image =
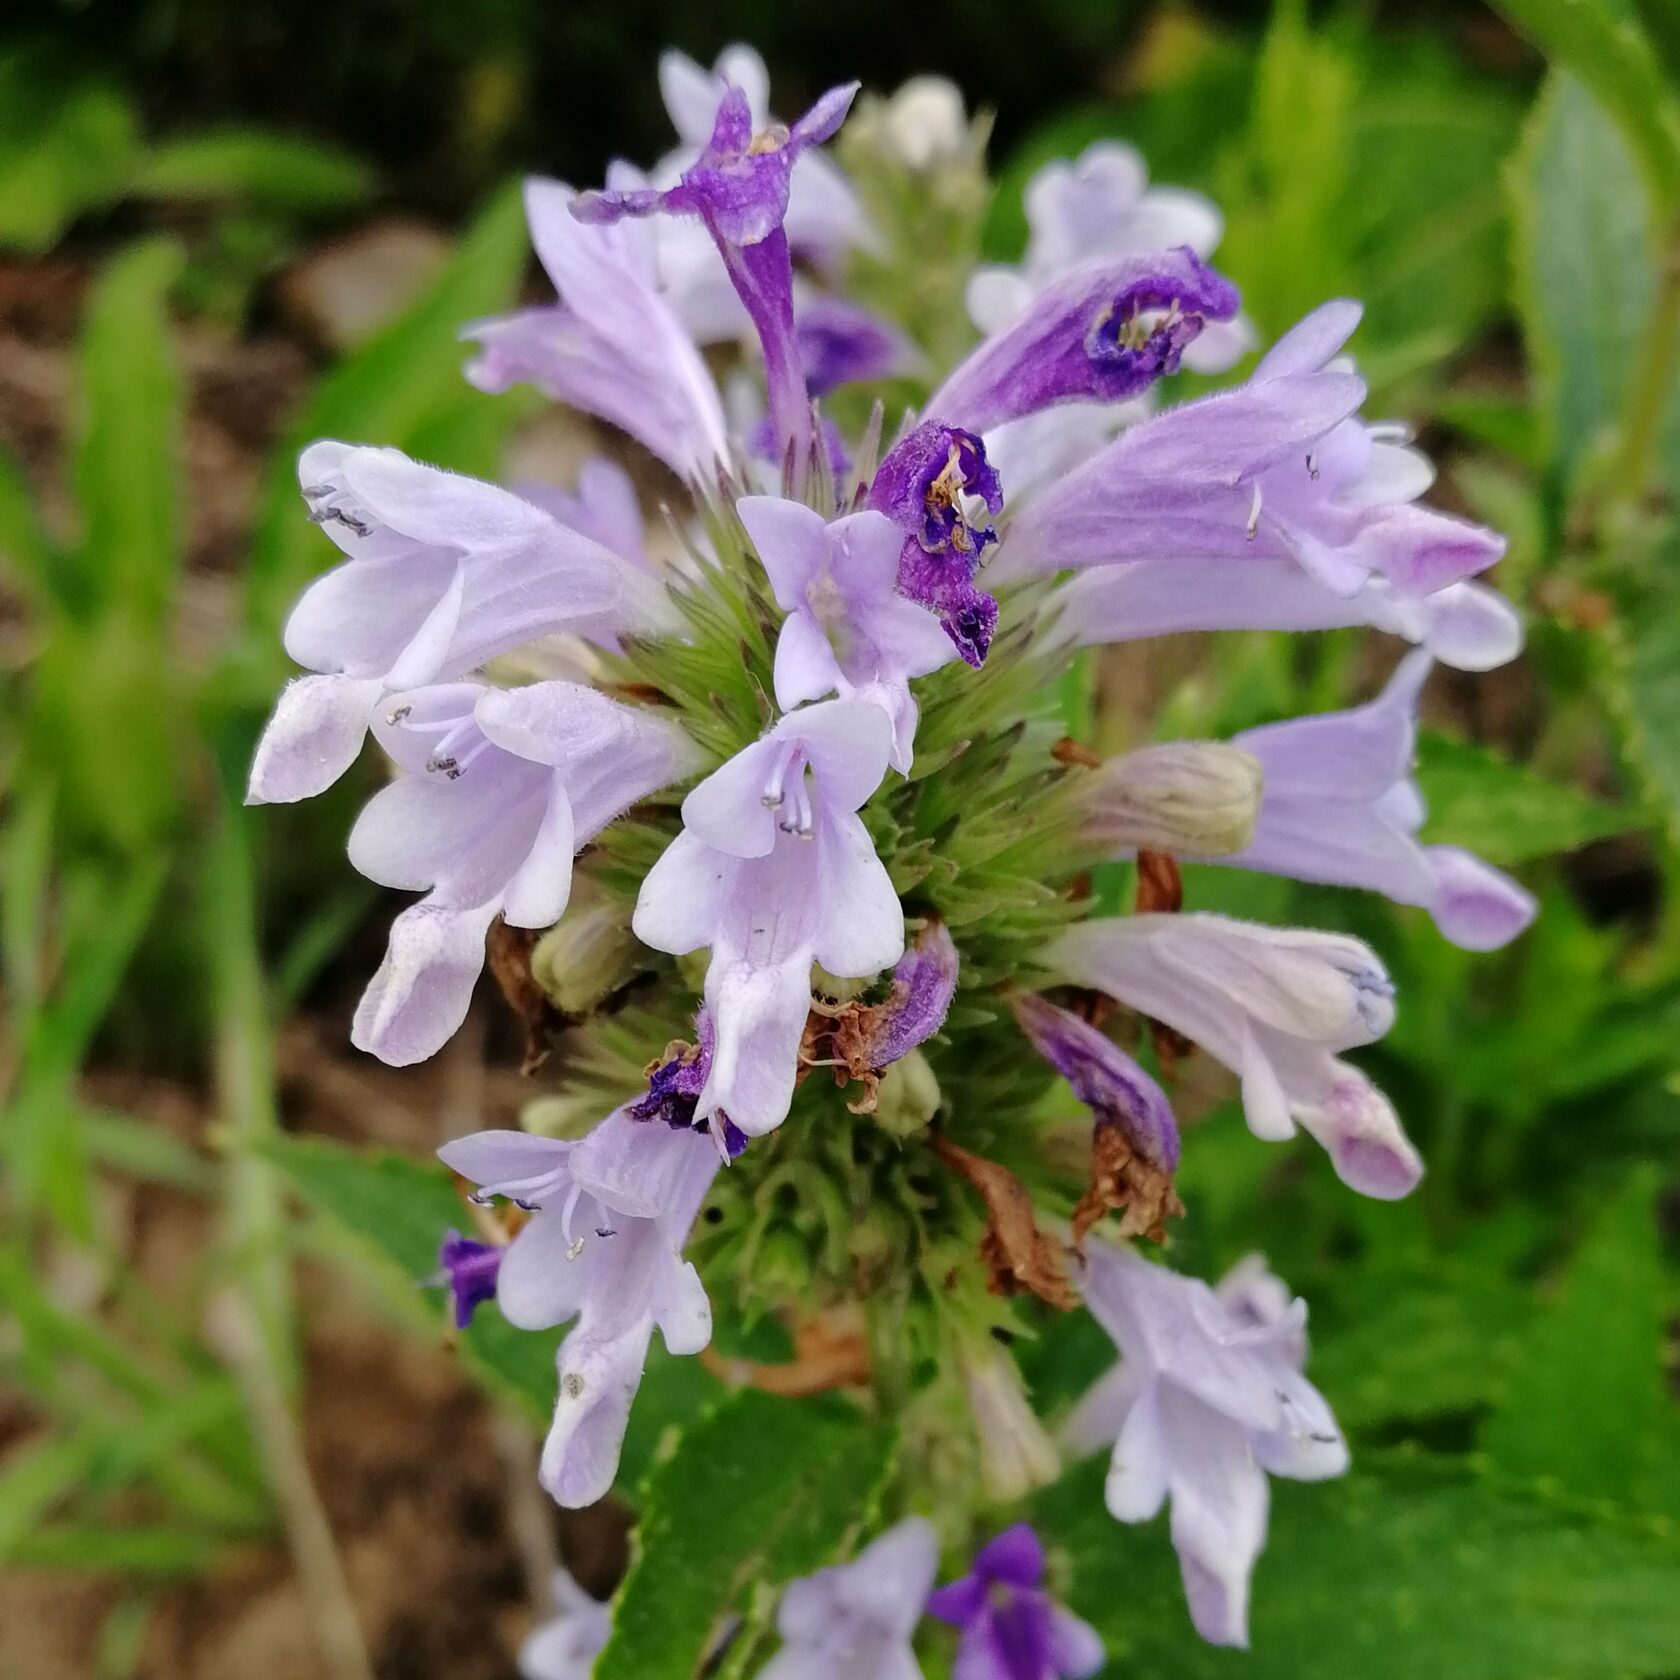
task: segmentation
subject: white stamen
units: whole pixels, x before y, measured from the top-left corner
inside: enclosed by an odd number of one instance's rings
[[[1252,486],[1251,507],[1245,530],[1246,538],[1251,541],[1257,537],[1262,509],[1262,493],[1260,484],[1257,479]]]

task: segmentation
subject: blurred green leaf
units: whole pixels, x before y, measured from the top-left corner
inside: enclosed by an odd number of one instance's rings
[[[447,267],[418,301],[323,378],[277,450],[255,538],[248,579],[247,616],[265,651],[295,593],[317,572],[340,556],[303,515],[296,479],[296,455],[305,444],[322,436],[407,449],[431,428],[434,436],[447,418],[472,409],[472,419],[452,431],[456,447],[438,464],[478,474],[492,470],[518,403],[477,393],[462,377],[461,326],[513,305],[529,256],[520,192],[511,185],[492,200],[469,230]]]
[[[1184,1612],[1176,1561],[1162,1522],[1132,1528],[1116,1523],[1103,1508],[1101,1460],[1082,1466],[1039,1499],[1034,1514],[1050,1544],[1072,1555],[1071,1606],[1098,1626],[1107,1646],[1110,1672],[1138,1680],[1196,1680],[1223,1675],[1255,1680],[1300,1680],[1304,1676],[1357,1676],[1359,1680],[1534,1680],[1623,1680],[1630,1675],[1671,1673],[1680,1662],[1680,1543],[1652,1527],[1587,1515],[1517,1493],[1454,1464],[1367,1453],[1359,1467],[1339,1481],[1305,1485],[1273,1480],[1270,1534],[1255,1574],[1251,1650],[1242,1652],[1206,1646],[1194,1636]]]
[[[692,1680],[732,1611],[746,1611],[754,1584],[786,1581],[837,1560],[869,1522],[893,1452],[891,1434],[846,1404],[789,1401],[742,1389],[692,1424],[646,1484],[631,1568],[615,1601],[613,1632],[593,1671],[600,1680]]]
[[[123,191],[138,144],[134,118],[127,99],[113,86],[81,75],[48,53],[24,50],[0,56],[0,244],[33,255],[48,251],[76,216],[114,201]]]
[[[1575,485],[1605,445],[1623,405],[1654,294],[1655,250],[1647,200],[1625,138],[1588,89],[1569,75],[1552,75],[1524,129],[1522,142],[1508,175],[1514,229],[1517,298],[1551,464],[1566,486]]]
[[[1680,115],[1656,53],[1627,0],[1495,0],[1503,12],[1548,55],[1549,60],[1580,78],[1618,125],[1659,202],[1672,207],[1680,193]]]
[[[1441,1262],[1393,1266],[1363,1265],[1337,1277],[1324,1313],[1314,1312],[1311,1377],[1329,1399],[1344,1428],[1360,1429],[1397,1420],[1423,1420],[1487,1405],[1512,1360],[1528,1303],[1525,1292],[1489,1267]]]
[[[0,566],[10,569],[12,585],[25,587],[33,594],[49,585],[51,545],[39,522],[30,485],[9,455],[0,450]]]
[[[1557,1301],[1530,1332],[1498,1409],[1487,1421],[1480,1443],[1499,1465],[1515,1473],[1555,1481],[1566,1493],[1660,1513],[1672,1510],[1674,1489],[1680,1485],[1680,1409],[1666,1389],[1663,1364],[1666,1294],[1655,1219],[1656,1173],[1648,1167],[1635,1173],[1621,1194],[1607,1203],[1565,1275]]]
[[[1661,813],[1669,839],[1680,838],[1680,588],[1676,582],[1680,553],[1672,542],[1658,565],[1650,568],[1642,595],[1612,628],[1607,696],[1614,707],[1629,761]]]
[[[230,1547],[230,1538],[213,1530],[160,1524],[121,1526],[90,1522],[46,1525],[23,1537],[12,1550],[12,1561],[20,1567],[107,1573],[142,1577],[200,1574]]]
[[[121,612],[129,632],[141,638],[155,634],[168,609],[180,557],[181,478],[179,469],[180,385],[166,307],[169,290],[182,268],[183,253],[172,241],[152,240],[118,255],[102,273],[89,307],[82,345],[83,432],[76,463],[76,486],[85,524],[79,566],[82,582],[103,609]]]
[[[417,1161],[389,1153],[361,1151],[323,1139],[279,1135],[264,1150],[308,1207],[329,1216],[357,1239],[358,1250],[380,1268],[394,1295],[417,1302],[419,1287],[430,1285],[438,1272],[438,1248],[447,1230],[471,1227],[467,1212],[447,1170],[435,1161]],[[490,1389],[537,1419],[546,1419],[554,1402],[556,1332],[528,1332],[509,1325],[492,1306],[480,1309],[458,1342],[466,1364]],[[444,1323],[441,1296],[434,1290],[439,1334]]]
[[[1489,749],[1426,729],[1419,735],[1417,778],[1428,808],[1427,839],[1461,846],[1505,867],[1576,848],[1641,826],[1637,813],[1556,782],[1500,757]]]
[[[243,198],[288,211],[329,211],[363,202],[373,188],[373,175],[361,162],[341,150],[299,137],[252,128],[226,128],[154,145],[142,160],[131,189],[142,195],[166,199]]]

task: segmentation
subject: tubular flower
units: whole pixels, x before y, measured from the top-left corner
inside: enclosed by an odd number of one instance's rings
[[[1046,954],[1046,962],[1066,980],[1097,988],[1190,1039],[1239,1075],[1247,1124],[1262,1139],[1286,1139],[1299,1124],[1325,1147],[1342,1179],[1364,1194],[1390,1199],[1408,1193],[1421,1174],[1421,1164],[1384,1097],[1336,1052],[1371,1043],[1386,1033],[1394,1018],[1393,987],[1376,955],[1358,939],[1301,930],[1275,930],[1203,912],[1183,915],[1146,914],[1087,923],[1064,932]]]
[[[1251,1258],[1215,1290],[1123,1251],[1096,1242],[1088,1247],[1084,1261],[1087,1306],[1121,1351],[1122,1362],[1088,1394],[1067,1423],[1068,1445],[1083,1452],[1114,1444],[1105,1495],[1109,1512],[1122,1522],[1148,1521],[1170,1499],[1172,1540],[1178,1554],[1192,1621],[1203,1638],[1218,1645],[1247,1646],[1249,1578],[1266,1533],[1269,1474],[1311,1481],[1343,1474],[1349,1454],[1328,1404],[1303,1375],[1305,1306]]]
[[[649,873],[638,898],[633,928],[648,945],[677,954],[710,947],[704,1000],[715,1024],[716,1048],[696,1113],[703,1120],[721,1108],[749,1138],[779,1126],[793,1097],[799,1044],[810,1006],[812,962],[841,977],[869,977],[894,964],[904,951],[904,926],[899,901],[857,811],[876,789],[886,771],[893,730],[885,710],[866,702],[836,700],[797,710],[695,788],[683,803],[684,829]]]
[[[1423,1166],[1385,1095],[1348,1058],[1390,1032],[1398,999],[1380,955],[1358,938],[1211,914],[1203,861],[1366,890],[1428,911],[1449,939],[1478,950],[1515,938],[1536,911],[1525,888],[1430,833],[1412,773],[1418,694],[1431,660],[1482,671],[1518,653],[1518,615],[1482,579],[1502,539],[1423,504],[1431,470],[1398,427],[1363,419],[1366,385],[1342,358],[1359,306],[1335,300],[1312,312],[1227,390],[1173,402],[1172,371],[1229,359],[1245,330],[1234,285],[1208,266],[1220,217],[1203,199],[1151,186],[1134,152],[1104,144],[1033,179],[1026,256],[1012,272],[931,274],[984,202],[983,132],[944,83],[868,106],[837,167],[822,154],[857,92],[839,85],[788,128],[772,122],[763,61],[735,46],[711,70],[667,53],[659,79],[681,146],[645,168],[615,161],[598,192],[533,180],[524,202],[554,301],[467,327],[477,388],[528,384],[619,434],[560,487],[498,488],[379,449],[323,440],[303,451],[299,476],[324,563],[284,632],[298,666],[255,753],[251,801],[301,801],[347,772],[371,729],[386,760],[347,847],[354,869],[409,894],[349,1029],[355,1044],[398,1066],[432,1055],[461,1027],[486,968],[547,1067],[520,1129],[476,1133],[439,1151],[481,1198],[508,1198],[488,1241],[438,1227],[438,1275],[470,1347],[490,1317],[562,1335],[541,1484],[567,1507],[608,1493],[656,1331],[675,1356],[707,1350],[713,1323],[789,1349],[721,1348],[699,1380],[756,1383],[793,1411],[828,1389],[859,1391],[914,1444],[879,1490],[860,1471],[847,1541],[874,1506],[936,1510],[948,1544],[1058,1471],[1059,1453],[1027,1400],[1020,1290],[1056,1311],[1089,1305],[1122,1361],[1076,1413],[1073,1444],[1114,1447],[1108,1507],[1135,1522],[1167,1503],[1195,1626],[1222,1644],[1246,1640],[1249,1574],[1264,1537],[1268,1474],[1334,1475],[1347,1457],[1328,1405],[1304,1379],[1304,1308],[1254,1260],[1212,1290],[1125,1247],[1196,1227],[1174,1184],[1198,1144],[1174,1080],[1197,1049],[1235,1074],[1249,1129],[1269,1141],[1308,1131],[1354,1191],[1393,1200],[1416,1186]],[[955,1680],[1072,1680],[1101,1666],[1098,1636],[1049,1594],[1045,1546],[1023,1524],[985,1544],[966,1575],[933,1593],[938,1541],[912,1518],[844,1562],[786,1587],[774,1633],[761,1613],[783,1573],[728,1588],[753,1613],[695,1636],[738,1640],[725,1665],[778,1680],[913,1680],[922,1612],[958,1627]],[[1366,625],[1420,646],[1370,704],[1277,722],[1257,707],[1287,673],[1170,700],[1228,720],[1228,741],[1155,739],[1105,762],[1092,749],[1078,649],[1191,630],[1299,631]],[[609,1611],[568,1589],[521,1659],[533,1680],[579,1677],[608,1641]],[[988,336],[965,356],[924,306],[937,280],[948,315],[966,292]],[[1120,915],[1104,860],[1137,858],[1136,910]],[[882,387],[872,408],[827,398],[839,384],[912,380]]]
[[[318,674],[289,682],[260,742],[251,771],[248,802],[292,802],[320,794],[347,770],[360,750],[374,708],[385,694],[465,674],[493,656],[553,631],[609,634],[670,624],[655,586],[626,560],[503,489],[411,461],[397,450],[321,442],[303,451],[298,470],[309,514],[348,558],[308,587],[287,621],[284,645],[297,663]]]
[[[1045,1554],[1034,1529],[1023,1523],[1004,1531],[980,1549],[968,1574],[936,1590],[927,1604],[930,1614],[962,1630],[952,1680],[1081,1680],[1096,1673],[1104,1661],[1103,1648],[1095,1630],[1044,1592]]]
[[[1531,923],[1538,905],[1517,882],[1458,847],[1419,844],[1416,835],[1426,811],[1410,772],[1415,748],[1417,699],[1431,666],[1428,654],[1408,655],[1378,699],[1361,708],[1264,726],[1237,736],[1236,743],[1260,763],[1265,789],[1251,842],[1220,862],[1306,880],[1376,890],[1398,903],[1425,906],[1448,939],[1471,950],[1493,950],[1511,941]]]
[[[504,1195],[533,1212],[503,1255],[495,1299],[510,1324],[537,1330],[576,1320],[558,1351],[559,1397],[540,1466],[543,1484],[561,1505],[584,1506],[604,1496],[612,1485],[625,1429],[655,1327],[672,1354],[697,1354],[711,1339],[711,1309],[698,1275],[680,1251],[720,1162],[712,1142],[690,1130],[642,1125],[621,1108],[577,1144],[506,1131],[482,1132],[447,1144],[438,1152],[447,1165],[489,1195]]]
[[[586,193],[571,204],[572,214],[594,225],[656,214],[696,214],[716,245],[728,277],[757,332],[763,351],[776,461],[787,460],[790,472],[802,479],[816,450],[806,386],[794,328],[792,260],[786,228],[793,166],[805,152],[830,138],[840,125],[858,89],[856,83],[831,89],[793,126],[757,129],[747,93],[733,84],[725,85],[705,148],[670,188],[646,187]]]
[[[938,1547],[934,1529],[925,1519],[911,1517],[881,1535],[850,1563],[835,1565],[790,1583],[783,1594],[776,1621],[783,1648],[758,1675],[757,1680],[921,1680],[922,1672],[910,1644],[936,1576]]]
[[[1185,247],[1204,260],[1212,254],[1224,230],[1220,210],[1202,195],[1182,189],[1150,185],[1145,161],[1133,147],[1112,140],[1091,144],[1076,160],[1055,160],[1039,169],[1024,188],[1023,203],[1030,236],[1020,266],[989,265],[976,269],[969,282],[967,300],[971,317],[982,332],[993,333],[1023,313],[1037,294],[1069,272],[1097,260],[1139,256]],[[1199,337],[1183,351],[1185,365],[1202,372],[1221,372],[1253,346],[1253,328],[1239,317],[1230,321],[1206,321]]]

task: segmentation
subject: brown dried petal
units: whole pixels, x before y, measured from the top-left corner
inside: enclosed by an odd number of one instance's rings
[[[521,1073],[529,1076],[544,1064],[549,1054],[548,1031],[562,1019],[532,974],[531,955],[540,936],[539,932],[510,926],[500,915],[489,926],[486,945],[487,964],[508,1005],[526,1026],[526,1041]]]
[[[943,1161],[962,1176],[979,1195],[986,1208],[989,1226],[981,1244],[981,1255],[989,1269],[991,1291],[1004,1296],[1028,1290],[1062,1311],[1078,1306],[1078,1296],[1068,1276],[1062,1246],[1037,1229],[1031,1195],[1024,1183],[1000,1164],[961,1148],[940,1134],[932,1134],[932,1145]]]
[[[1116,1234],[1121,1240],[1143,1235],[1158,1243],[1165,1240],[1164,1219],[1183,1216],[1186,1210],[1176,1192],[1172,1173],[1152,1164],[1136,1152],[1119,1127],[1099,1124],[1093,1131],[1089,1187],[1076,1206],[1072,1222],[1076,1244],[1109,1210],[1125,1210]]]

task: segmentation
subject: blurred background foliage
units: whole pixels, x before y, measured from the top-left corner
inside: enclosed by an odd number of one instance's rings
[[[930,240],[921,293],[1024,240],[1020,190],[1035,167],[1106,135],[1137,143],[1157,180],[1203,188],[1228,218],[1219,255],[1265,339],[1329,295],[1367,300],[1357,351],[1378,412],[1407,419],[1443,467],[1442,498],[1511,535],[1496,578],[1529,622],[1523,660],[1483,680],[1438,674],[1420,763],[1433,831],[1525,876],[1546,906],[1529,935],[1491,959],[1449,948],[1420,913],[1232,871],[1188,871],[1189,904],[1358,931],[1386,954],[1401,989],[1400,1024],[1370,1060],[1431,1163],[1422,1190],[1399,1208],[1347,1196],[1316,1153],[1257,1147],[1213,1088],[1187,1147],[1176,1263],[1207,1276],[1256,1247],[1313,1303],[1314,1373],[1356,1441],[1356,1473],[1338,1488],[1285,1489],[1258,1582],[1254,1657],[1203,1650],[1182,1623],[1164,1535],[1110,1524],[1087,1465],[1043,1496],[1042,1515],[1124,1674],[1584,1679],[1680,1673],[1680,1432],[1673,1402],[1680,1062],[1680,394],[1680,11],[1672,0],[1098,5],[1095,1],[886,7],[486,4],[95,3],[12,6],[0,28],[0,913],[4,1193],[0,1261],[0,1557],[21,1570],[0,1653],[22,1664],[41,1572],[95,1577],[93,1607],[65,1638],[90,1667],[18,1666],[36,1675],[215,1674],[184,1582],[244,1593],[237,1561],[283,1541],[332,1675],[353,1674],[360,1639],[382,1674],[506,1674],[469,1604],[447,1623],[415,1563],[407,1623],[342,1565],[332,1539],[356,1522],[300,1415],[342,1406],[320,1338],[343,1298],[422,1345],[437,1341],[436,1301],[415,1291],[459,1203],[426,1161],[439,1135],[519,1102],[458,1069],[381,1082],[342,1047],[348,1005],[390,911],[341,864],[355,778],[322,805],[249,817],[239,805],[250,744],[285,670],[277,626],[327,550],[297,511],[293,459],[308,437],[340,435],[493,475],[534,418],[529,400],[479,396],[459,376],[459,324],[509,306],[532,279],[516,172],[595,180],[613,152],[649,162],[670,143],[653,76],[656,48],[758,44],[785,112],[834,79],[946,72],[995,115],[996,192],[973,251]],[[1106,750],[1160,735],[1213,734],[1371,694],[1392,650],[1344,634],[1203,639],[1091,660],[1068,723]],[[649,1373],[625,1465],[655,1511],[711,1498],[718,1441],[788,1431],[783,1477],[762,1499],[856,1500],[801,1469],[849,1446],[837,1418],[802,1433],[755,1396],[745,1432],[717,1428],[655,1466],[655,1443],[720,1391],[699,1367],[668,1361]],[[548,1406],[550,1347],[483,1314],[460,1346],[467,1377],[527,1425]],[[1040,1408],[1054,1415],[1105,1356],[1089,1321],[1072,1316],[1021,1346]],[[373,235],[403,254],[356,311],[323,309],[308,276]],[[817,1210],[765,1210],[765,1243],[815,1241]],[[682,1551],[642,1558],[642,1581],[677,1578]],[[154,1253],[157,1223],[186,1231],[166,1264]],[[1130,902],[1124,868],[1097,888]],[[612,1672],[656,1674],[630,1650]]]

